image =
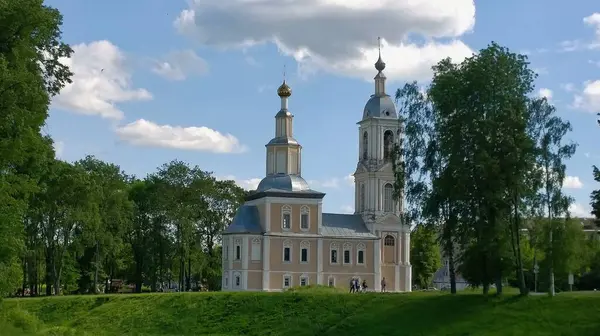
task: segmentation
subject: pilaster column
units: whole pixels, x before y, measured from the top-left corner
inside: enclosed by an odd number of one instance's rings
[[[404,252],[403,254],[405,257],[404,263],[407,265],[410,265],[410,232],[407,228],[403,233],[404,240],[404,244],[403,246]]]
[[[323,239],[318,237],[317,242],[317,254],[316,258],[317,262],[317,284],[322,286],[323,282]],[[319,223],[321,219],[320,213],[319,216]],[[319,204],[319,208],[320,210],[320,206]]]
[[[249,237],[245,235],[242,239],[242,273],[242,286],[241,286],[243,290],[247,290],[248,269],[249,255],[250,254],[249,247]]]
[[[263,291],[268,291],[270,284],[270,237],[264,236],[262,241],[263,267],[262,284],[263,282]]]
[[[228,251],[227,251],[229,255],[228,258],[228,271],[229,275],[228,277],[229,281],[228,286],[228,290],[231,290],[233,287],[233,262],[235,246],[234,245],[234,236],[227,236],[226,239],[228,239]]]
[[[271,203],[267,198],[265,201],[265,232],[267,233],[271,231]]]
[[[381,239],[376,239],[373,245],[373,254],[374,276],[374,282],[373,287],[375,291],[380,291],[381,289]]]

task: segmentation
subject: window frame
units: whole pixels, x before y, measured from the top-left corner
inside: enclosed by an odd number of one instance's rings
[[[229,284],[229,279],[228,272],[225,272],[224,277],[224,281],[223,288],[228,288]]]
[[[304,287],[309,286],[310,284],[310,279],[308,275],[306,274],[301,274],[299,278],[299,286]],[[305,282],[305,284],[303,286],[302,283],[303,279]]]
[[[330,245],[329,261],[330,265],[338,265],[340,264],[339,257],[339,244],[335,242],[332,242]],[[336,260],[334,263],[332,260],[333,251],[337,252],[336,253]]]
[[[306,264],[310,263],[310,242],[306,241],[302,241],[300,244],[300,251],[299,260],[301,264]],[[306,261],[303,261],[302,258],[303,250],[306,250]]]
[[[291,206],[287,205],[283,205],[281,209],[281,227],[282,231],[291,231],[292,229],[292,210]],[[285,220],[286,214],[288,217],[288,223],[289,227],[286,228],[285,224]]]
[[[395,247],[396,245],[396,237],[390,234],[386,234],[384,238],[384,246],[388,246]],[[388,238],[390,238],[392,242],[391,244],[388,244]]]
[[[335,287],[336,283],[336,280],[334,276],[330,275],[328,278],[328,286],[331,287]]]
[[[288,240],[284,240],[283,244],[282,253],[282,262],[288,264],[292,262],[293,256],[292,250],[293,244],[291,240],[287,239]],[[289,260],[285,260],[285,253],[286,249],[289,249]]]
[[[384,198],[383,211],[386,212],[395,212],[395,206],[393,196],[393,186],[391,183],[387,182],[384,184],[383,191],[383,200]]]
[[[304,205],[303,205],[300,210],[300,215],[299,220],[300,230],[305,232],[310,230],[311,225],[310,220],[310,209],[308,206]],[[302,220],[305,215],[307,219],[307,227],[305,228],[302,227],[303,222]]]
[[[285,289],[292,288],[293,286],[293,279],[291,275],[292,274],[285,274],[283,275],[282,280],[282,288]],[[288,280],[288,286],[285,285],[286,279]]]
[[[363,266],[367,263],[365,261],[366,255],[366,245],[363,243],[359,243],[356,248],[356,265],[360,265]],[[361,251],[362,253],[363,260],[361,263],[359,258]]]
[[[251,244],[251,255],[250,259],[252,262],[256,262],[261,261],[262,257],[261,244],[261,240],[258,238],[253,238]],[[257,248],[258,253],[257,258],[255,258],[255,248]]]
[[[342,261],[343,265],[352,265],[352,244],[350,243],[344,243],[343,246],[343,252]],[[348,252],[348,262],[346,262],[346,252]]]
[[[242,243],[241,239],[236,239],[234,243],[234,261],[241,261],[242,257]]]
[[[241,273],[239,272],[234,272],[233,277],[233,279],[232,288],[237,289],[238,289],[242,288]],[[239,285],[238,283],[239,281]]]

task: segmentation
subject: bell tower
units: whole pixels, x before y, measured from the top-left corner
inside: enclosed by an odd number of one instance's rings
[[[381,40],[379,38],[379,57],[374,67],[378,72],[375,78],[375,92],[371,96],[364,108],[362,120],[358,122],[359,128],[359,152],[357,168],[354,174],[355,180],[355,213],[363,215],[365,221],[373,232],[374,219],[391,215],[399,216],[402,211],[401,203],[394,200],[393,194],[394,176],[392,160],[392,151],[400,136],[400,126],[395,105],[391,97],[386,92],[385,84],[386,78],[383,72],[385,65],[381,57]]]

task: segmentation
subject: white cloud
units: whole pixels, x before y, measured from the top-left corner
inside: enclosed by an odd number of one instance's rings
[[[572,217],[591,217],[591,212],[586,206],[579,203],[572,203],[569,207],[569,211]]]
[[[579,51],[577,50],[595,49],[600,48],[600,13],[594,13],[591,15],[583,18],[584,25],[591,27],[594,31],[594,38],[591,40],[585,41],[581,39],[570,40],[566,40],[559,43],[559,49],[564,52]]]
[[[347,205],[345,205],[341,207],[340,210],[342,213],[353,214],[355,211],[353,206]]]
[[[232,180],[239,186],[244,189],[249,190],[255,190],[262,179],[260,178],[241,179],[236,177],[232,175],[228,175],[224,176],[219,176],[215,178],[218,180]]]
[[[355,179],[354,178],[353,174],[350,174],[344,177],[344,181],[348,184],[352,186],[354,186]]]
[[[201,151],[217,153],[236,153],[245,151],[245,146],[241,145],[238,139],[234,136],[230,134],[223,134],[207,127],[188,127],[165,125],[161,125],[142,119],[140,119],[116,129],[116,133],[120,139],[137,146],[159,147]]]
[[[174,51],[167,55],[163,60],[157,61],[152,69],[153,72],[167,79],[175,81],[181,81],[192,75],[202,75],[207,73],[209,68],[207,62],[196,54],[193,50],[183,50],[181,51]]]
[[[575,87],[573,83],[564,83],[566,84],[561,84],[560,87],[564,90],[568,92],[570,92],[575,91]]]
[[[595,36],[595,40],[587,46],[592,49],[600,47],[600,13],[597,12],[583,19],[584,24],[588,25],[594,29]]]
[[[376,37],[382,35],[384,60],[388,60],[386,75],[391,79],[422,79],[431,76],[431,66],[447,56],[459,61],[472,54],[472,50],[458,38],[471,31],[475,22],[475,5],[473,0],[419,0],[407,1],[385,0],[300,0],[292,1],[270,0],[253,1],[247,0],[192,0],[188,9],[182,11],[174,23],[177,30],[205,45],[227,48],[247,49],[262,43],[275,43],[282,53],[295,58],[302,73],[308,73],[320,70],[371,80],[375,73],[373,65],[377,58]],[[409,35],[420,35],[425,42],[417,44],[408,40]]]
[[[54,149],[55,153],[55,157],[59,159],[63,156],[64,152],[64,149],[65,145],[63,141],[55,141],[53,144]]]
[[[583,184],[578,176],[566,176],[563,182],[563,188],[572,189],[579,189],[583,187]]]
[[[594,81],[588,81],[584,83],[584,88],[582,92],[574,96],[573,106],[576,108],[593,113],[600,112],[600,80],[596,80]]]
[[[88,44],[80,44],[73,46],[74,53],[71,58],[61,60],[61,62],[68,66],[74,74],[72,78],[72,83],[65,86],[58,96],[54,97],[53,104],[57,107],[76,113],[87,115],[98,115],[104,118],[120,120],[124,117],[123,112],[118,108],[117,103],[140,100],[149,100],[153,97],[147,90],[140,88],[136,89],[131,86],[131,75],[125,64],[126,56],[120,49],[109,41],[104,40],[92,42]]]
[[[538,97],[542,98],[546,98],[548,101],[552,99],[553,95],[553,91],[547,88],[540,88],[537,93]]]

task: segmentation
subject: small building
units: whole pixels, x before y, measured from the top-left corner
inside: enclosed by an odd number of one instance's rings
[[[351,279],[365,280],[370,288],[379,290],[384,277],[388,291],[411,291],[410,228],[401,221],[402,204],[393,198],[394,175],[392,165],[392,149],[401,133],[394,101],[385,91],[384,64],[380,56],[376,64],[375,91],[366,104],[359,124],[359,146],[358,161],[355,173],[355,214],[322,213],[322,207],[325,194],[312,189],[302,176],[302,147],[293,135],[293,116],[288,109],[288,101],[292,91],[284,79],[277,92],[281,100],[281,108],[275,116],[275,135],[266,146],[266,175],[238,210],[232,222],[223,234],[223,272],[222,289],[228,291],[280,291],[294,286],[321,285],[348,287]]]

